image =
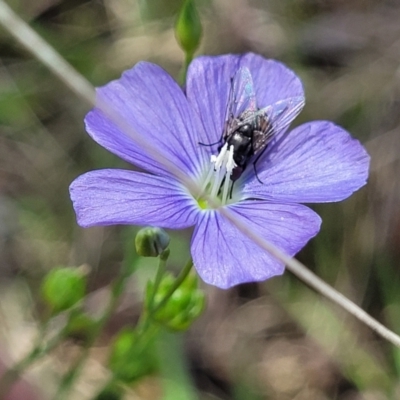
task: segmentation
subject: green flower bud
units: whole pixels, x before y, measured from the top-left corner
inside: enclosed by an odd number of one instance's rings
[[[66,267],[54,269],[47,274],[42,282],[41,291],[43,299],[49,304],[53,312],[55,313],[63,311],[73,306],[85,296],[86,284],[86,278],[81,269]]]
[[[169,245],[170,239],[168,234],[162,228],[150,227],[147,227],[140,229],[135,238],[135,244],[137,253],[141,256],[146,257],[158,257]]]
[[[162,307],[153,314],[153,319],[168,329],[176,331],[180,331],[188,329],[193,322],[200,316],[205,306],[205,297],[203,292],[197,288],[197,278],[194,274],[188,276],[182,284],[176,289],[172,295]],[[171,274],[164,276],[156,293],[153,300],[153,309],[157,309],[174,283],[174,279]],[[147,288],[146,299],[148,309],[149,307],[148,303],[153,289],[153,285],[151,282]]]
[[[192,55],[196,51],[199,46],[202,34],[202,30],[200,18],[193,0],[185,0],[178,16],[175,28],[175,34],[178,42],[183,50],[187,53]]]
[[[141,377],[151,373],[156,369],[156,358],[153,352],[154,344],[152,340],[148,340],[145,336],[139,336],[136,331],[130,328],[126,328],[118,333],[112,345],[110,358],[109,361],[109,367],[115,378],[127,383],[133,382]]]

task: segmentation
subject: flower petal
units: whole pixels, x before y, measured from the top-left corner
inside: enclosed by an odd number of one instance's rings
[[[215,211],[204,213],[198,223],[192,239],[191,250],[194,264],[201,278],[206,282],[221,288],[227,288],[241,283],[253,281],[261,281],[283,273],[285,267],[282,263],[256,244],[219,213]],[[263,201],[245,201],[229,207],[237,218],[246,223],[251,230],[292,257],[319,231],[321,221],[319,216],[306,206],[294,204],[279,205]]]
[[[315,121],[300,126],[295,129],[273,148],[268,150],[264,157],[255,166],[258,177],[262,183],[252,174],[247,174],[250,179],[244,184],[243,193],[244,197],[271,199],[278,201],[304,203],[330,202],[343,200],[365,184],[368,176],[370,158],[366,151],[359,141],[354,139],[343,129],[328,121]]]
[[[225,122],[229,92],[231,88],[231,80],[240,67],[248,67],[251,73],[257,100],[257,108],[264,108],[281,100],[293,97],[299,97],[304,98],[303,88],[300,80],[292,71],[282,64],[276,61],[266,59],[251,52],[242,56],[237,55],[209,56],[197,57],[190,65],[188,71],[186,93],[189,101],[200,116],[203,123],[203,132],[206,136],[199,140],[203,143],[208,144],[217,143],[221,138]],[[296,114],[302,109],[301,106]]]
[[[160,151],[173,163],[179,168],[195,175],[202,169],[203,162],[208,163],[209,156],[203,147],[199,145],[198,133],[202,128],[197,116],[191,109],[187,100],[182,90],[174,80],[159,66],[145,62],[140,62],[133,68],[123,73],[120,79],[113,81],[97,90],[98,98],[104,103],[109,105],[133,130]],[[99,144],[123,159],[146,170],[157,174],[170,175],[169,171],[165,171],[165,167],[152,155],[144,154],[143,149],[135,143],[134,138],[129,137],[129,132],[122,132],[120,128],[106,117],[99,109],[95,109],[87,114],[85,121],[87,131]]]
[[[170,179],[133,171],[105,169],[89,172],[77,178],[70,186],[70,192],[79,225],[85,227],[100,225],[128,224],[137,225],[150,225],[165,228],[181,229],[194,225],[197,219],[197,207],[193,199],[179,183]]]

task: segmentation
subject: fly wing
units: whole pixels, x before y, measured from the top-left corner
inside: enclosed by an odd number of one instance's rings
[[[226,126],[224,131],[223,138],[225,139],[241,125],[243,125],[241,121],[244,115],[253,115],[257,110],[255,93],[251,73],[247,67],[240,67],[231,80],[231,86],[229,94],[225,122]]]
[[[304,97],[300,96],[296,96],[279,101],[258,111],[257,114],[260,113],[264,115],[269,122],[269,130],[273,130],[273,133],[276,134],[284,131],[300,112],[304,105]]]
[[[258,117],[260,122],[258,129],[254,130],[253,135],[253,153],[255,156],[262,152],[266,147],[270,141],[273,137],[274,133],[270,123],[264,115]]]
[[[298,96],[281,100],[271,105],[259,110],[241,121],[239,125],[248,123],[252,123],[258,128],[254,130],[253,137],[253,149],[254,155],[256,155],[263,151],[274,135],[285,130],[294,119],[300,112],[304,105],[304,97]]]
[[[240,67],[233,78],[232,87],[233,96],[232,113],[235,118],[237,118],[245,111],[252,112],[256,112],[256,99],[252,77],[250,72],[247,67]]]

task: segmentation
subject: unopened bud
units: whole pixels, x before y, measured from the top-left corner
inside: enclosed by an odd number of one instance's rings
[[[200,18],[193,0],[185,0],[178,16],[175,28],[175,34],[178,42],[184,51],[189,54],[193,54],[199,46],[202,34],[202,30]]]
[[[170,240],[169,236],[166,231],[161,228],[151,227],[147,227],[141,229],[137,234],[135,240],[135,244],[137,253],[141,256],[146,257],[157,257],[167,249],[169,245]]]

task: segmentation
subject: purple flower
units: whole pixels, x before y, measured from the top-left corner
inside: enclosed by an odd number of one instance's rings
[[[252,54],[242,56],[230,55],[196,58],[189,67],[185,92],[162,68],[144,61],[124,73],[121,78],[97,90],[99,99],[119,112],[125,122],[169,159],[198,189],[194,192],[153,156],[149,155],[97,108],[89,112],[85,120],[87,131],[96,142],[118,156],[148,172],[108,169],[89,172],[77,178],[71,185],[70,190],[79,225],[83,227],[120,224],[147,225],[176,229],[195,227],[191,243],[191,252],[197,272],[205,282],[223,288],[250,281],[260,281],[283,273],[284,265],[250,240],[218,211],[226,206],[236,218],[244,222],[257,234],[292,257],[319,231],[321,221],[319,215],[300,203],[332,202],[344,199],[365,184],[368,175],[369,157],[362,145],[341,128],[328,121],[316,121],[304,124],[287,134],[285,129],[304,104],[303,87],[298,77],[281,63]],[[242,121],[249,113],[257,118],[265,116],[264,126],[272,121],[272,127],[245,136]],[[245,149],[240,147],[246,137],[252,140],[245,157],[239,160]],[[227,142],[238,125],[233,145]]]

